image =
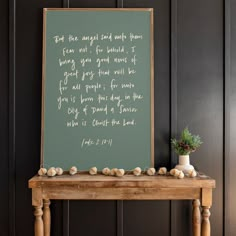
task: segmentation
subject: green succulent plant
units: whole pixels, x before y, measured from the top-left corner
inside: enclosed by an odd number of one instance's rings
[[[175,139],[176,138],[171,139],[171,144],[176,154],[181,155],[188,155],[192,152],[196,151],[197,147],[198,149],[202,143],[201,139],[199,135],[192,135],[187,127],[182,131],[182,132],[179,140]]]

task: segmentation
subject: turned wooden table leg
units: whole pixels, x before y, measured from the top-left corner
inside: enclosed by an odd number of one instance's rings
[[[210,207],[204,206],[202,208],[202,222],[201,229],[202,231],[201,236],[209,236],[211,235],[210,220],[209,221],[210,214],[210,210],[209,212]]]
[[[50,228],[51,220],[50,205],[50,200],[48,199],[44,199],[43,202],[44,209],[43,210],[43,215],[44,231],[44,236],[50,236]]]
[[[200,205],[200,201],[198,199],[194,199],[192,205],[193,205],[192,218],[193,234],[193,236],[200,236],[201,234],[201,220]]]
[[[210,210],[209,210],[212,204],[212,189],[210,188],[203,188],[202,191],[202,197],[201,201],[202,207],[202,217],[201,232],[201,236],[210,236],[211,234],[210,219],[209,221],[210,214]]]
[[[33,188],[32,191],[32,205],[33,205],[35,209],[34,214],[35,218],[35,222],[34,226],[35,234],[33,235],[38,236],[44,236],[44,228],[42,216],[43,214],[42,208],[43,204],[42,199],[42,192],[41,188]]]
[[[35,231],[35,236],[44,236],[44,231],[42,216],[43,215],[42,206],[34,206],[35,208],[34,214],[35,218],[35,223],[34,227]]]

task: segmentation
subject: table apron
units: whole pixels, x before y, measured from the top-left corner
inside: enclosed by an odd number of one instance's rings
[[[49,187],[42,187],[42,199],[51,199],[84,200],[166,200],[197,199],[201,199],[201,188],[167,188],[169,187],[161,188],[80,188],[77,186],[68,186],[64,188],[53,187],[47,188]]]

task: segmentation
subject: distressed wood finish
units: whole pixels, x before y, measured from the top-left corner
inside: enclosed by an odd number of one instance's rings
[[[201,236],[209,236],[211,231],[210,224],[210,219],[209,221],[210,213],[210,207],[203,206],[202,213],[202,227],[201,225],[202,229]]]
[[[199,199],[197,199],[193,201],[193,207],[192,218],[193,232],[193,236],[200,236],[201,234],[201,215],[199,207],[200,207],[200,203]]]
[[[50,236],[50,228],[51,220],[50,205],[50,200],[48,199],[44,199],[43,202],[43,207],[44,207],[43,211],[43,215],[44,231],[44,235],[46,236]]]
[[[34,217],[35,215],[35,236],[43,236],[44,234],[44,224],[42,218],[43,213],[42,208],[41,206],[35,206]]]
[[[100,174],[93,176],[89,175],[86,173],[81,173],[74,176],[65,175],[49,178],[48,177],[36,176],[29,180],[29,188],[32,188],[32,203],[35,208],[35,236],[50,236],[50,211],[49,207],[50,203],[49,199],[80,200],[168,200],[166,199],[172,200],[193,199],[193,236],[200,236],[200,200],[202,203],[203,210],[202,213],[202,236],[210,236],[210,223],[209,218],[210,214],[209,209],[212,204],[212,189],[215,188],[215,180],[205,175],[200,175],[195,178],[191,178],[177,179],[171,176],[142,176],[136,177],[132,175],[126,175],[123,177],[104,176]],[[44,204],[44,219],[42,222],[42,201]]]
[[[135,176],[131,174],[126,174],[125,176],[121,177],[106,176],[99,174],[94,176],[90,175],[86,172],[84,172],[71,176],[66,174],[61,176],[52,177],[42,176],[36,176],[29,180],[29,188],[45,188],[58,187],[63,186],[67,188],[76,186],[79,188],[142,188],[164,188],[168,187],[173,188],[202,188],[206,191],[210,189],[215,187],[215,181],[209,177],[203,174],[198,175],[196,178],[185,178],[180,180],[169,175],[165,176],[146,176],[148,175]]]

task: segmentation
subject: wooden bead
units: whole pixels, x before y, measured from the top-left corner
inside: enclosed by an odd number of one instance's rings
[[[40,176],[48,174],[47,173],[47,169],[45,168],[40,168],[38,171],[38,175]]]
[[[177,177],[179,174],[179,170],[174,168],[175,169],[171,169],[170,172],[170,174]]]
[[[125,172],[125,170],[123,169],[117,169],[116,174],[117,177],[121,177],[124,176]]]
[[[174,176],[177,177],[179,176],[181,171],[177,169],[175,169],[175,171]],[[182,174],[181,173],[181,175],[182,175]]]
[[[167,171],[167,168],[165,167],[161,167],[158,172],[159,175],[166,175]]]
[[[184,175],[183,171],[179,171],[179,173],[177,177],[180,179],[183,179],[185,175]]]
[[[188,176],[192,178],[196,177],[197,176],[197,172],[193,169],[194,170],[190,170],[188,173]]]
[[[170,171],[170,175],[174,176],[175,170],[176,169],[171,169]]]
[[[60,176],[61,175],[63,174],[63,169],[59,167],[57,167],[56,169],[55,167],[56,173],[56,174]]]
[[[136,176],[142,175],[141,174],[142,171],[140,167],[136,167],[133,171],[133,174]]]
[[[52,167],[50,168],[49,169],[47,172],[47,175],[50,177],[52,177],[56,175],[56,169],[54,167]]]
[[[111,176],[115,176],[118,169],[117,168],[113,168],[112,170],[111,168],[110,174]]]
[[[155,175],[156,171],[155,168],[149,168],[147,171],[147,175],[151,176]]]
[[[110,175],[111,171],[107,166],[106,169],[105,167],[102,171],[102,174],[106,175]]]
[[[96,167],[92,167],[91,169],[90,167],[89,174],[92,175],[96,175],[97,173],[97,168]]]
[[[71,175],[75,175],[77,172],[77,167],[73,166],[72,166],[69,171],[70,176]]]

